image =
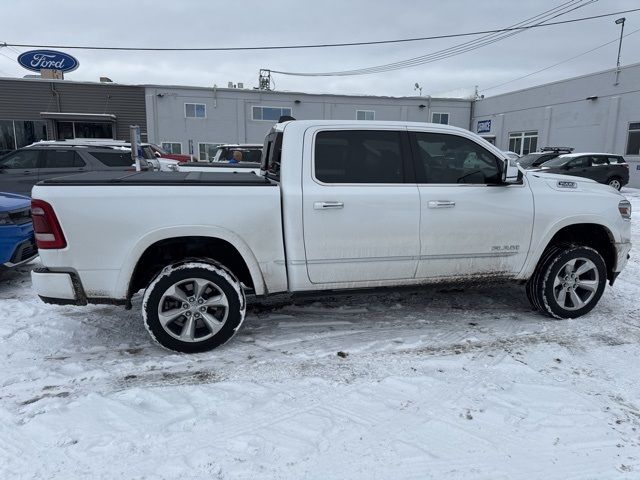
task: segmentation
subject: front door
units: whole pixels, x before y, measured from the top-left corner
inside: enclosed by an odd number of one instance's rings
[[[305,147],[309,146],[312,159],[305,162],[303,189],[303,212],[304,242],[308,277],[312,283],[349,283],[396,280],[414,278],[420,249],[419,231],[420,213],[419,193],[411,172],[411,155],[406,131],[375,129],[345,129],[307,131]]]
[[[448,133],[416,132],[412,135],[412,145],[416,154],[416,171],[421,201],[421,255],[416,278],[442,278],[512,276],[518,273],[524,265],[529,248],[533,225],[533,194],[526,185],[500,185],[500,160],[483,146],[468,137]]]

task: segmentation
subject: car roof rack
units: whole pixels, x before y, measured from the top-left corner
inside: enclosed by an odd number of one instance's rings
[[[555,146],[551,147],[547,146],[548,147],[543,147],[539,150],[542,152],[571,152],[575,151],[573,147],[561,147]]]

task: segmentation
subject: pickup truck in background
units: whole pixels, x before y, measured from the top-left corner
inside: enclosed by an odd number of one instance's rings
[[[143,291],[142,316],[151,336],[167,349],[183,352],[207,351],[230,340],[245,317],[247,292],[259,296],[282,292],[302,292],[452,282],[505,279],[526,283],[527,296],[535,309],[555,318],[575,318],[590,312],[626,264],[630,248],[631,205],[618,191],[587,179],[521,169],[494,146],[469,131],[439,124],[369,121],[292,121],[277,123],[264,141],[261,174],[205,172],[143,172],[127,173],[95,172],[44,181],[33,187],[32,213],[36,238],[43,266],[32,271],[34,289],[45,302],[78,305],[98,303],[131,305],[132,296]]]
[[[218,148],[213,159],[209,162],[202,161],[183,163],[171,168],[172,171],[189,172],[199,171],[204,172],[229,172],[260,173],[260,165],[262,153],[262,144],[222,144]]]

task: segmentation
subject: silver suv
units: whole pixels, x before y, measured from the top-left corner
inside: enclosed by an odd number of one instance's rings
[[[65,142],[39,142],[12,152],[0,158],[0,192],[16,193],[30,196],[33,185],[42,180],[90,171],[121,171],[136,170],[132,163],[130,150],[122,147],[72,144]],[[142,160],[142,168],[147,171],[149,167],[147,162]]]

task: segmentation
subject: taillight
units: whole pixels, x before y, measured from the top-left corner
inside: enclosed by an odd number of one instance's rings
[[[67,243],[55,213],[51,205],[42,200],[32,199],[31,206],[31,212],[37,247],[40,249],[61,249],[66,247]]]

